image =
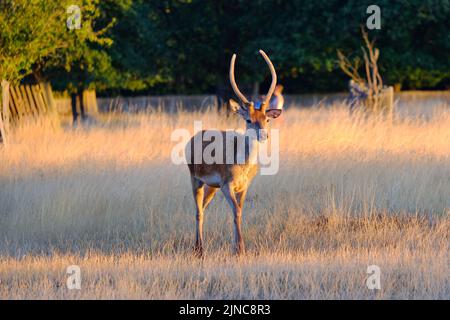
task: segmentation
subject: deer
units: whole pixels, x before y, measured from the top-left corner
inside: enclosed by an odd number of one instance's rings
[[[185,147],[186,161],[188,165],[195,204],[196,218],[196,232],[194,250],[196,256],[203,257],[203,228],[204,212],[219,189],[221,190],[232,210],[234,221],[234,250],[236,255],[242,255],[245,251],[241,227],[242,219],[242,213],[247,191],[258,170],[258,164],[254,159],[260,143],[264,143],[269,137],[268,131],[270,119],[276,119],[281,113],[281,109],[268,109],[271,98],[277,83],[277,77],[275,69],[271,61],[264,51],[259,51],[270,69],[272,80],[267,95],[260,101],[249,101],[239,89],[236,83],[234,74],[236,54],[232,55],[229,72],[229,79],[233,90],[240,102],[230,99],[228,105],[232,112],[238,115],[246,121],[246,132],[252,131],[257,133],[253,135],[240,134],[234,131],[236,138],[245,144],[244,150],[238,149],[234,146],[231,151],[233,160],[231,164],[225,161],[210,163],[203,161],[195,164],[195,153],[202,152],[199,158],[203,158],[203,152],[213,141],[203,140],[206,130],[200,131],[191,138]],[[227,140],[227,131],[220,131],[215,132],[223,137],[222,141]],[[195,149],[194,145],[198,140],[202,148]],[[235,161],[239,156],[244,160],[240,162]],[[228,152],[224,143],[224,153]]]

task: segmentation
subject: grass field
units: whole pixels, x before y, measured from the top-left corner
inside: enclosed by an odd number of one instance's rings
[[[331,108],[290,109],[273,125],[280,128],[280,170],[277,175],[256,177],[250,189],[244,210],[243,225],[247,254],[239,258],[232,256],[232,214],[222,195],[218,195],[205,213],[206,258],[200,261],[192,256],[195,226],[194,206],[187,167],[173,165],[169,156],[174,143],[170,141],[171,132],[178,127],[192,130],[194,120],[204,120],[203,128],[238,128],[244,125],[237,117],[227,118],[214,112],[166,114],[161,112],[139,115],[102,115],[97,125],[88,128],[66,129],[56,133],[46,124],[29,124],[17,130],[11,138],[9,148],[0,150],[0,299],[70,299],[75,298],[202,299],[332,299],[450,299],[449,266],[450,194],[450,112],[447,108],[426,118],[406,118],[394,120],[351,118],[343,106],[337,105]],[[74,264],[81,267],[82,281],[81,290],[68,290],[66,268]],[[366,285],[368,265],[378,265],[381,270],[381,290],[369,290]]]

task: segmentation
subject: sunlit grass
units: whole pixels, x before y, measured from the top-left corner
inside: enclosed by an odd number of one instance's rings
[[[171,164],[170,155],[174,143],[169,138],[175,128],[193,130],[193,120],[203,120],[203,128],[237,128],[245,126],[236,116],[219,115],[215,111],[171,114],[160,112],[137,115],[101,115],[97,124],[87,128],[65,129],[55,133],[47,124],[27,124],[11,135],[8,149],[0,151],[0,298],[336,298],[449,298],[448,259],[450,188],[450,112],[444,110],[425,119],[399,118],[350,117],[343,105],[331,108],[289,109],[273,126],[280,129],[280,171],[276,176],[257,176],[250,190],[244,211],[244,238],[249,252],[239,260],[231,255],[232,227],[231,210],[219,194],[205,213],[206,259],[198,261],[190,255],[194,238],[194,208],[187,167]],[[83,276],[82,291],[67,291],[65,268],[72,264],[80,265]],[[365,286],[367,265],[378,264],[382,271],[382,290],[372,291]]]

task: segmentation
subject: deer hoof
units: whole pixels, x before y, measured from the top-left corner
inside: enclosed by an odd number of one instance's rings
[[[198,246],[195,246],[194,249],[194,256],[198,258],[203,258],[203,248]]]
[[[243,245],[239,245],[236,249],[235,252],[236,256],[240,256],[245,254],[245,249]]]

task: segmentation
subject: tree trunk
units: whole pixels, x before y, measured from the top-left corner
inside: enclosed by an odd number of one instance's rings
[[[80,113],[81,119],[82,121],[86,120],[86,117],[84,105],[84,100],[83,96],[84,88],[80,87],[78,89],[78,96],[80,109]]]
[[[73,124],[76,124],[77,122],[78,117],[77,106],[77,94],[75,93],[71,93],[71,105],[73,120]]]

